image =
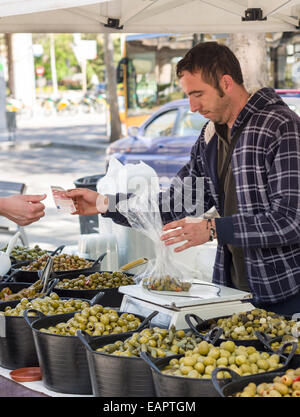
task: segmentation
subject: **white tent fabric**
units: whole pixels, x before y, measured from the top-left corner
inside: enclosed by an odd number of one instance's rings
[[[0,0],[0,16],[12,16],[32,13],[41,12],[52,10],[56,10],[65,8],[85,6],[90,4],[99,3],[103,2],[108,0],[44,0],[40,1],[34,0]]]
[[[271,32],[294,31],[299,29],[300,11],[300,0],[140,0],[109,0],[105,1],[71,0],[0,0],[0,32],[60,33],[65,32],[95,33],[93,32],[156,33],[166,32],[171,33],[222,33],[245,32]],[[258,14],[255,19],[250,12],[251,8],[257,9]]]

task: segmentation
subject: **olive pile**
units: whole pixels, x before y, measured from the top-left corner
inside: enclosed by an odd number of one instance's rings
[[[284,339],[284,340],[280,341],[282,342],[277,341],[272,343],[271,346],[272,350],[274,350],[274,351],[280,348],[284,343],[288,341],[289,338],[286,335]],[[298,344],[297,348],[295,352],[295,354],[300,354],[300,341],[298,338],[297,344]],[[291,352],[292,347],[293,346],[289,345],[285,348],[285,352]],[[291,341],[295,341],[296,339],[293,337],[290,338]]]
[[[37,298],[30,301],[26,298],[21,299],[20,303],[14,308],[7,306],[4,311],[0,311],[0,314],[8,316],[23,316],[23,312],[27,309],[35,309],[41,312],[46,315],[53,315],[73,312],[82,310],[89,307],[89,303],[85,301],[78,299],[60,299],[56,293],[52,292],[50,296],[46,296],[42,298]],[[34,316],[36,313],[30,312],[27,316]]]
[[[139,356],[139,352],[148,352],[153,357],[163,357],[171,355],[183,353],[188,349],[192,349],[196,346],[200,339],[198,338],[190,331],[186,333],[184,330],[180,330],[176,331],[175,327],[171,326],[169,330],[156,327],[144,329],[140,332],[135,333],[130,337],[123,341],[118,341],[112,344],[109,344],[97,349],[97,352],[101,352],[113,355],[130,357],[135,356]]]
[[[0,292],[0,300],[5,300],[6,298],[7,297],[12,294],[12,292],[10,288],[8,287],[3,288]]]
[[[84,308],[80,313],[76,313],[73,317],[66,322],[59,323],[55,326],[51,326],[48,328],[41,328],[40,331],[54,334],[74,336],[77,330],[84,330],[91,335],[96,336],[121,333],[136,330],[141,323],[140,319],[132,314],[128,313],[123,313],[119,316],[115,310],[109,308],[105,308],[101,305],[96,304],[93,306]]]
[[[254,333],[256,331],[260,331],[266,334],[272,338],[277,336],[281,336],[292,333],[292,329],[296,322],[287,320],[284,317],[272,312],[268,312],[262,309],[253,309],[253,310],[233,315],[227,318],[221,318],[217,320],[210,320],[211,325],[208,331],[216,327],[221,327],[224,331],[221,338],[228,338],[241,340],[258,339]]]
[[[40,248],[39,245],[36,245],[32,248],[20,246],[15,246],[12,250],[10,255],[14,258],[19,261],[29,261],[36,259],[41,256],[47,253],[47,251]],[[7,245],[1,250],[4,251],[7,249]]]
[[[234,397],[300,397],[300,368],[294,369],[288,369],[284,375],[274,377],[273,382],[269,383],[260,383],[258,386],[254,383],[249,383],[242,391],[235,394]]]
[[[82,269],[91,267],[93,263],[92,261],[89,261],[76,255],[61,254],[53,256],[53,271],[62,271]],[[21,268],[22,270],[33,271],[43,270],[46,265],[49,255],[45,254],[37,259],[37,260],[32,262],[28,265]]]
[[[76,290],[89,289],[97,289],[112,288],[122,286],[135,284],[133,278],[121,272],[115,272],[111,273],[107,272],[96,272],[87,276],[80,274],[77,278],[71,279],[63,279],[57,283],[56,288],[65,289],[72,289]]]
[[[183,282],[175,278],[173,278],[168,275],[164,276],[166,277],[154,278],[155,277],[148,278],[144,278],[142,282],[144,287],[145,287],[151,290],[162,291],[176,291],[174,292],[188,291],[191,287],[191,283],[189,282]]]
[[[0,300],[10,301],[25,298],[34,298],[39,297],[43,295],[41,291],[42,291],[43,287],[41,280],[39,280],[30,286],[26,288],[24,288],[16,293],[12,293],[11,289],[8,287],[3,288],[3,289],[0,293]]]
[[[266,352],[259,352],[252,346],[238,346],[232,341],[223,341],[218,348],[205,341],[201,341],[193,350],[186,351],[184,356],[179,359],[171,359],[166,367],[162,371],[162,373],[175,376],[195,378],[211,378],[212,371],[218,367],[226,367],[231,369],[241,376],[243,376],[265,372],[273,371],[282,366],[279,355],[275,354],[270,354]],[[218,378],[230,378],[229,372],[221,371],[217,375]]]

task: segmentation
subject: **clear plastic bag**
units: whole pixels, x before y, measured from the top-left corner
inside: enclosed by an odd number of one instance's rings
[[[173,291],[180,292],[189,290],[193,281],[193,277],[190,270],[176,260],[173,252],[174,248],[168,247],[160,240],[163,225],[159,208],[159,184],[158,177],[154,175],[147,187],[140,187],[140,192],[134,195],[127,200],[120,201],[117,206],[120,213],[126,217],[130,225],[135,229],[139,231],[152,240],[155,252],[155,258],[150,260],[142,273],[136,276],[136,282],[151,290],[164,291]]]

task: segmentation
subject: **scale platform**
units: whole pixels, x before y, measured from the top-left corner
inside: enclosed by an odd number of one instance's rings
[[[148,290],[141,285],[132,285],[119,287],[119,292],[124,294],[120,310],[146,316],[155,311],[160,312],[152,319],[151,323],[160,327],[169,328],[173,325],[178,329],[185,329],[188,327],[184,316],[189,313],[195,314],[204,320],[220,316],[224,316],[250,310],[255,307],[249,302],[246,301],[252,298],[251,293],[238,290],[223,286],[200,281],[194,281],[190,290],[180,294],[173,292]]]

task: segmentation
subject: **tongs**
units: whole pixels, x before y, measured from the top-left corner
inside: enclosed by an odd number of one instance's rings
[[[42,289],[42,293],[44,293],[46,290],[51,273],[53,269],[53,257],[51,256],[49,256],[47,260],[46,264],[43,270],[42,271],[40,281],[41,279],[41,284],[43,285]]]

